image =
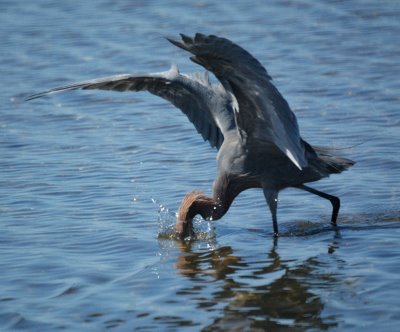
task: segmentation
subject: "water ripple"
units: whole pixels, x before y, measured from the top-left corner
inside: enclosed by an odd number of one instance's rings
[[[0,256],[0,330],[63,330],[201,330],[205,331],[248,330],[398,330],[399,218],[399,111],[400,69],[398,65],[399,3],[384,1],[271,1],[253,6],[243,2],[206,1],[189,3],[149,1],[139,3],[103,0],[94,4],[87,2],[43,2],[0,1],[2,53],[1,57],[0,152]],[[196,189],[210,194],[215,175],[215,151],[208,146],[178,109],[153,95],[91,91],[73,91],[25,103],[20,100],[28,94],[67,83],[125,72],[164,71],[174,62],[183,73],[202,70],[161,37],[199,31],[226,36],[243,45],[266,66],[274,82],[296,112],[303,137],[310,143],[344,149],[339,151],[358,162],[350,171],[313,184],[316,188],[339,196],[342,203],[337,230],[330,225],[330,203],[294,189],[281,192],[278,212],[281,235],[275,240],[272,235],[271,218],[261,191],[253,190],[240,194],[225,217],[213,223],[195,217],[196,240],[177,242],[174,229],[178,207],[186,192]]]

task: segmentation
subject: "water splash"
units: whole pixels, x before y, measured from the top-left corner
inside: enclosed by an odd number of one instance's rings
[[[160,204],[152,197],[152,202],[158,205],[159,209],[158,222],[158,238],[161,239],[178,240],[178,238],[175,229],[176,221],[177,217],[177,213]],[[193,226],[195,237],[184,239],[187,240],[198,240],[202,241],[206,240],[215,239],[215,230],[212,224],[212,221],[202,219],[202,218],[198,216],[193,219]]]

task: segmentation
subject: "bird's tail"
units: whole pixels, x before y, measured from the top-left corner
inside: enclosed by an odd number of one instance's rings
[[[326,168],[330,174],[339,173],[340,173],[346,170],[350,167],[354,165],[355,163],[354,161],[343,157],[335,156],[332,152],[336,150],[334,149],[333,149],[325,147],[317,147],[313,146],[314,151],[317,153],[318,159],[319,159],[324,163]]]

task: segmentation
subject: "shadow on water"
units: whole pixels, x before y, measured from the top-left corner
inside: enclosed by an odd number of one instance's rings
[[[203,327],[202,331],[284,331],[300,331],[312,329],[326,330],[340,326],[340,318],[333,313],[324,312],[326,303],[322,294],[340,288],[343,280],[341,273],[341,260],[333,254],[339,249],[342,237],[348,232],[363,230],[374,230],[380,228],[400,228],[400,217],[396,216],[382,215],[344,216],[339,227],[334,229],[329,225],[306,222],[287,223],[283,228],[283,235],[279,240],[271,237],[272,245],[266,254],[255,260],[253,253],[248,256],[239,253],[241,249],[230,246],[218,246],[216,237],[194,241],[174,242],[179,253],[176,259],[176,269],[180,275],[190,281],[189,286],[179,289],[175,295],[183,299],[193,301],[199,310],[208,312],[213,319],[211,323]],[[279,254],[279,242],[290,236],[303,243],[303,237],[316,236],[325,240],[322,241],[324,254],[319,250],[304,259],[284,258]],[[204,288],[210,287],[212,283],[212,291],[204,293]],[[321,240],[317,246],[321,250]],[[206,246],[208,250],[198,250]],[[260,236],[264,240],[266,236]]]
[[[309,258],[302,264],[295,267],[291,266],[290,262],[281,258],[277,250],[277,239],[262,261],[250,262],[245,258],[236,255],[232,247],[226,246],[207,252],[192,252],[192,242],[181,243],[180,249],[181,253],[177,259],[176,267],[181,275],[189,279],[198,285],[204,282],[210,282],[210,276],[214,282],[221,282],[220,289],[212,293],[212,298],[198,299],[198,308],[205,310],[218,313],[214,321],[203,329],[203,331],[240,331],[249,330],[253,331],[276,330],[290,327],[293,331],[314,328],[325,330],[336,326],[335,317],[321,317],[321,313],[324,308],[324,304],[320,297],[310,290],[310,285],[306,280],[311,279],[317,283],[316,275],[320,282],[335,284],[335,276],[316,273],[315,269],[320,263],[317,259]],[[181,290],[178,295],[189,294],[194,290],[190,288]],[[333,252],[335,244],[329,244],[328,252]],[[224,307],[219,308],[222,302]]]

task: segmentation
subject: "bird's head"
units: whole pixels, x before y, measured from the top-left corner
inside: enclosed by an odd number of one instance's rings
[[[192,191],[185,196],[180,206],[178,213],[176,227],[176,232],[180,239],[184,239],[188,237],[194,237],[193,224],[193,219],[198,213],[205,219],[211,218],[214,210],[215,204],[213,199],[206,196],[202,193],[197,191]]]

